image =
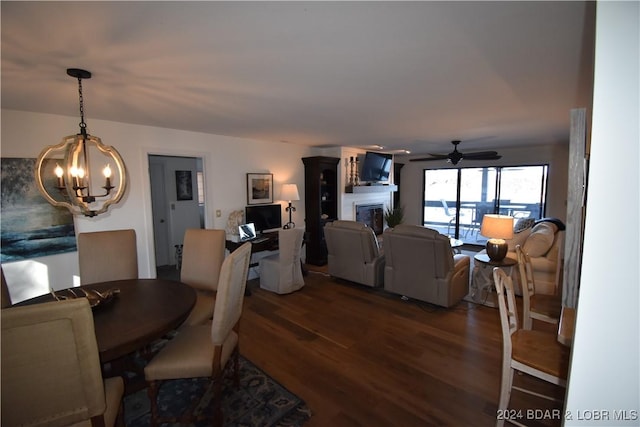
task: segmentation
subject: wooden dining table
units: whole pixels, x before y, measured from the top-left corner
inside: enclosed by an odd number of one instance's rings
[[[93,308],[94,327],[99,351],[100,359],[103,364],[127,355],[162,337],[182,324],[189,314],[196,301],[196,294],[192,287],[180,282],[160,279],[131,279],[96,283],[57,291],[58,298],[71,297],[75,294],[82,298],[82,289],[95,290],[103,293],[109,290],[118,289],[118,293],[110,300]],[[28,305],[51,301],[55,301],[53,295],[45,294],[22,302],[15,305]]]

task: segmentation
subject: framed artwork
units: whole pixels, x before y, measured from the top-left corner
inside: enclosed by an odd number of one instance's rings
[[[269,174],[247,173],[247,205],[273,203],[273,174]]]
[[[192,176],[191,171],[183,171],[175,170],[176,180],[176,184],[177,200],[193,200],[193,195]]]
[[[36,158],[1,158],[1,181],[2,191],[0,207],[0,214],[2,218],[0,225],[0,232],[2,240],[0,258],[2,263],[29,259],[63,253],[76,251],[76,240],[73,217],[66,208],[55,207],[48,203],[38,190],[34,176]],[[55,176],[53,172],[56,165],[55,160],[46,160],[45,169],[51,172],[45,175],[51,177],[49,182],[44,183],[48,186],[55,187]]]

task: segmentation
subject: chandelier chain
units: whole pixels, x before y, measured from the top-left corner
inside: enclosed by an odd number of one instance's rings
[[[79,125],[81,129],[81,132],[84,136],[86,133],[86,124],[84,120],[84,104],[83,99],[82,82],[82,78],[78,76],[78,82],[79,90],[78,88],[79,96],[79,108],[81,121]]]

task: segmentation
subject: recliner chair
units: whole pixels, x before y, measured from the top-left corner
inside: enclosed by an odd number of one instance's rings
[[[328,253],[328,272],[331,276],[373,287],[382,285],[385,260],[380,250],[374,231],[364,223],[346,220],[338,220],[325,224],[324,231]]]
[[[453,254],[449,237],[441,234],[434,230],[417,225],[401,224],[393,228],[386,229],[383,234],[383,244],[385,257],[384,280],[384,289],[390,292],[445,307],[450,307],[456,304],[469,293],[469,284],[470,259],[468,255],[458,254]]]

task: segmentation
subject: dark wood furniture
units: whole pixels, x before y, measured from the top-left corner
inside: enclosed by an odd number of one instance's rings
[[[339,158],[319,156],[302,158],[305,168],[305,210],[306,214],[305,225],[308,239],[306,243],[306,263],[320,266],[327,264],[327,251],[323,228],[326,223],[338,219],[338,168]]]
[[[264,251],[274,251],[278,250],[278,231],[272,231],[274,232],[264,233],[259,237],[266,238],[268,239],[264,240],[260,240],[256,242],[252,242],[252,249],[251,254],[256,253]],[[226,240],[225,245],[226,248],[230,253],[234,251],[244,244],[246,242],[237,242],[229,240]],[[249,266],[254,267],[258,265],[258,263],[254,263]]]
[[[196,298],[195,291],[189,286],[180,282],[157,279],[131,279],[98,283],[81,286],[85,288],[103,291],[116,288],[121,292],[110,302],[93,309],[94,325],[101,363],[109,362],[129,354],[144,347],[182,324],[195,304]],[[22,302],[16,305],[26,305],[54,301],[53,295],[46,294]],[[81,294],[79,288],[72,288],[76,294]],[[66,291],[56,291],[60,295],[65,295]]]

